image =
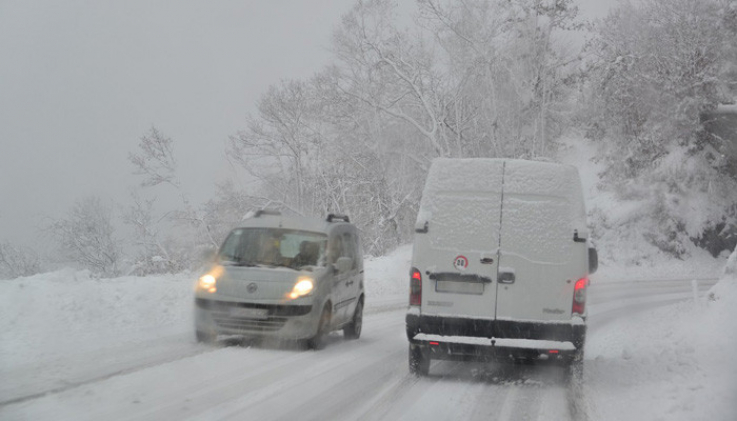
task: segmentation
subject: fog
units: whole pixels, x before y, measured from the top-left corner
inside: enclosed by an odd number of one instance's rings
[[[284,79],[308,77],[330,61],[330,32],[354,3],[341,0],[220,2],[193,0],[173,2],[135,0],[123,2],[104,2],[73,0],[64,2],[3,0],[0,4],[0,108],[0,231],[2,239],[26,245],[38,246],[39,227],[60,216],[79,198],[95,194],[112,203],[125,204],[137,181],[127,155],[135,150],[141,135],[154,126],[173,139],[184,188],[195,203],[211,198],[216,182],[236,175],[224,156],[228,136],[245,127],[245,116],[254,111],[255,103],[268,86]],[[599,0],[582,5],[583,16],[601,16],[613,0]]]
[[[0,103],[0,156],[2,204],[0,210],[0,231],[5,240],[27,242],[45,218],[59,216],[79,197],[94,194],[120,202],[127,200],[129,188],[137,184],[127,157],[152,124],[174,139],[185,188],[195,201],[211,196],[214,182],[230,175],[223,151],[228,136],[244,126],[244,118],[266,87],[283,79],[309,75],[326,63],[331,30],[351,3],[335,0],[265,2],[155,2],[134,0],[123,2],[68,1],[63,3],[44,1],[3,1],[0,5]]]

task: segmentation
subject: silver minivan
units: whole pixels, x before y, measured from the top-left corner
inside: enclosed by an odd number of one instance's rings
[[[324,219],[284,216],[279,211],[260,210],[238,227],[232,230],[220,248],[213,264],[197,281],[195,293],[195,331],[198,342],[212,342],[220,335],[237,335],[245,337],[271,337],[290,340],[304,340],[310,348],[321,349],[329,332],[342,329],[346,339],[357,339],[361,334],[364,294],[362,249],[358,232],[347,216],[330,214]]]

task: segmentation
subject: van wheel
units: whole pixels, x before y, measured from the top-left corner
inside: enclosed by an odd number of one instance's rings
[[[347,339],[354,340],[359,338],[361,333],[362,325],[363,301],[359,300],[354,313],[353,318],[350,324],[346,326],[343,330],[344,336]]]
[[[583,376],[584,364],[584,354],[583,349],[580,349],[575,352],[573,356],[568,362],[567,373],[567,377],[569,381],[578,381],[580,382]]]
[[[217,335],[211,332],[207,331],[196,330],[195,333],[196,338],[197,342],[202,343],[212,343],[216,341]]]
[[[326,342],[326,337],[329,332],[330,316],[330,309],[326,306],[323,310],[320,319],[316,335],[308,340],[308,347],[315,350],[320,350],[325,348]]]
[[[411,344],[409,346],[409,369],[410,373],[420,376],[426,376],[429,374],[430,362],[430,358],[424,346]]]

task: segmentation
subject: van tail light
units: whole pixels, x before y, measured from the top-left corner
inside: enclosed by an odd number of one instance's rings
[[[419,270],[413,267],[410,272],[410,300],[409,304],[412,305],[417,306],[421,305],[422,291],[422,276]]]
[[[586,288],[588,284],[588,278],[580,278],[576,283],[574,289],[573,301],[572,308],[572,313],[576,313],[583,316],[585,310],[586,292]]]

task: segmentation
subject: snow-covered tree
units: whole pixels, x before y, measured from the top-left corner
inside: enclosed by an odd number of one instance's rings
[[[30,276],[39,273],[41,269],[40,258],[38,254],[35,250],[5,241],[0,244],[0,276],[9,279],[25,276]]]
[[[561,31],[574,28],[575,9],[569,1],[515,1],[475,0],[448,2],[424,0],[420,3],[419,26],[399,27],[396,3],[390,0],[359,0],[342,20],[333,37],[334,62],[307,81],[285,81],[269,88],[258,103],[258,114],[247,121],[247,128],[231,138],[230,156],[260,182],[260,188],[252,194],[288,212],[320,216],[329,211],[348,213],[362,230],[366,251],[377,255],[412,238],[412,228],[425,175],[430,161],[436,157],[528,157],[551,156],[565,119],[570,88],[566,79],[572,72],[571,58],[556,42]]]
[[[622,200],[642,201],[649,228],[644,237],[662,250],[679,257],[686,256],[694,241],[699,242],[706,232],[721,224],[734,229],[737,223],[737,179],[729,174],[712,145],[701,141],[702,115],[727,99],[724,94],[735,81],[724,78],[734,66],[734,31],[726,28],[731,2],[724,0],[645,0],[634,4],[626,4],[616,8],[598,25],[589,49],[589,98],[584,115],[594,137],[606,140],[608,165],[604,175],[605,180]]]
[[[177,163],[174,152],[174,141],[156,128],[153,127],[139,139],[138,152],[129,154],[129,161],[134,165],[134,174],[142,176],[141,187],[150,190],[159,186],[166,186],[179,197],[181,207],[157,212],[154,205],[155,199],[142,198],[139,192],[133,192],[133,204],[124,217],[124,221],[133,227],[137,235],[133,242],[139,249],[135,264],[139,273],[179,271],[196,263],[200,249],[217,247],[220,240],[215,234],[204,213],[192,204],[179,177]]]
[[[499,156],[520,158],[551,157],[555,151],[555,141],[569,122],[567,116],[570,112],[569,99],[573,91],[578,60],[577,48],[568,46],[563,36],[580,28],[577,18],[577,9],[571,0],[526,0],[504,1],[475,0],[463,1],[421,0],[420,4],[421,20],[437,40],[444,53],[444,78],[454,81],[450,103],[450,126],[467,151],[467,156]]]
[[[261,182],[261,189],[266,197],[278,206],[299,214],[313,214],[316,206],[323,207],[313,200],[314,186],[311,185],[325,140],[321,129],[320,104],[310,83],[299,81],[286,81],[277,86],[271,86],[258,102],[258,118],[248,118],[248,128],[231,137],[230,157],[241,165],[248,173]]]
[[[78,264],[99,276],[113,277],[119,275],[119,265],[121,257],[120,243],[115,234],[113,222],[113,213],[111,207],[104,205],[99,197],[91,196],[76,201],[71,210],[67,213],[66,217],[55,220],[49,225],[48,229],[57,241],[60,253],[69,260]]]

